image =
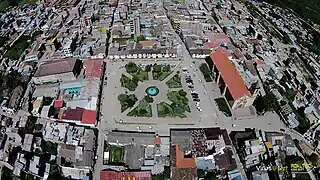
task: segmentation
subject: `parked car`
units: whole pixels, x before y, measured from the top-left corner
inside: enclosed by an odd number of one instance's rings
[[[193,98],[193,101],[200,102],[200,99],[195,98],[194,100]]]
[[[198,98],[200,97],[196,94],[197,95],[192,95],[193,98]]]
[[[187,86],[190,88],[194,88],[195,87],[191,85]]]

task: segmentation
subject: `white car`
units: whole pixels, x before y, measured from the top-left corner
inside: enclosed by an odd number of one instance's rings
[[[201,108],[197,109],[201,112],[202,112],[202,109]]]
[[[207,94],[207,92],[208,91],[204,90],[204,94]]]
[[[200,84],[202,81],[200,78],[199,80]]]

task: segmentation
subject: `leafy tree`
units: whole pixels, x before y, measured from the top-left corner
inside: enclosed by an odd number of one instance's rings
[[[163,66],[162,70],[165,72],[169,72],[171,70],[170,65],[166,65],[164,66]]]
[[[137,37],[137,42],[144,41],[146,40],[145,36],[141,35]]]
[[[287,92],[286,90],[284,94],[288,99],[289,100],[292,102],[295,98],[296,94],[295,90],[291,89],[287,89]]]
[[[55,143],[48,141],[43,141],[41,145],[42,151],[48,153],[52,155],[57,155],[57,146],[59,146]]]
[[[135,75],[132,76],[132,81],[136,83],[140,82],[139,81],[139,78]]]
[[[270,92],[269,92],[264,96],[263,97],[259,96],[257,97],[253,104],[258,112],[262,113],[266,111],[277,110],[280,108],[276,98],[274,94]]]
[[[188,98],[183,96],[181,99],[182,103],[185,105],[187,105],[189,101]]]
[[[128,98],[128,95],[124,94],[120,94],[118,97],[118,100],[121,102],[126,102]]]
[[[129,62],[129,63],[125,65],[126,71],[129,73],[133,73],[137,72],[139,68],[138,67],[134,62]]]
[[[145,70],[146,72],[150,72],[152,67],[152,65],[146,65]]]
[[[184,96],[184,98],[187,94],[182,88],[180,91],[179,89],[179,94],[180,96]]]
[[[153,72],[161,72],[162,68],[161,65],[154,64],[153,68]]]
[[[153,103],[154,100],[153,99],[151,96],[145,96],[145,99],[147,103]]]

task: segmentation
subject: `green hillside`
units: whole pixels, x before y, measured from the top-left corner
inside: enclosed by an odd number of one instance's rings
[[[4,10],[10,6],[16,6],[20,4],[29,4],[37,2],[37,0],[0,0],[0,12],[6,11]]]
[[[320,24],[320,0],[262,0],[268,3],[277,5],[281,7],[289,8],[296,12],[299,15],[306,20],[310,20],[314,22],[315,23]]]

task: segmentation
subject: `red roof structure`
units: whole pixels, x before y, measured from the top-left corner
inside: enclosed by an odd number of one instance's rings
[[[81,123],[86,124],[95,124],[96,120],[96,111],[92,110],[84,110],[83,115],[82,113],[82,118]]]
[[[125,172],[107,171],[101,171],[100,174],[100,179],[103,180],[152,180],[152,178],[151,171],[145,171],[129,172]]]
[[[103,60],[99,59],[92,59],[88,60],[84,60],[85,72],[86,77],[92,77],[99,78],[101,75],[102,70]]]
[[[243,80],[239,74],[235,67],[229,59],[227,53],[220,50],[211,53],[210,57],[215,65],[215,66],[221,74],[221,76],[228,87],[230,93],[234,100],[236,100],[244,96],[244,95],[251,96],[251,95],[246,86]]]
[[[64,101],[62,100],[54,100],[54,108],[62,108],[64,103]]]
[[[176,146],[175,144],[176,162],[176,167],[179,168],[195,168],[196,166],[195,159],[193,158],[186,158],[184,157],[184,153],[180,151],[180,146],[178,143]]]
[[[209,42],[215,44],[219,44],[219,45],[223,43],[227,43],[231,41],[230,40],[228,36],[224,33],[223,32],[221,33],[208,33],[206,34],[208,39],[209,39]]]
[[[85,109],[81,108],[76,107],[78,108],[74,109],[68,109],[62,112],[60,119],[64,120],[68,120],[81,121],[83,114]]]

